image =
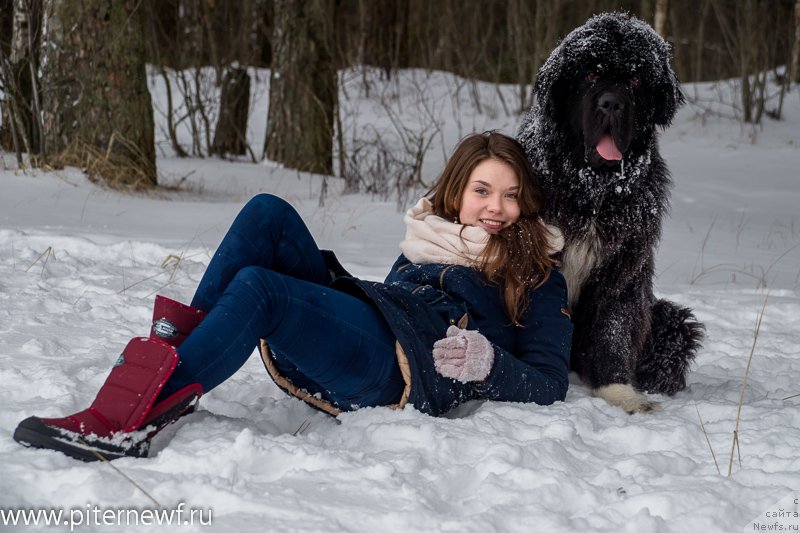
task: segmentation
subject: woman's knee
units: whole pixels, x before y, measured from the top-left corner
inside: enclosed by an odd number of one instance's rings
[[[244,313],[255,313],[269,311],[268,315],[272,315],[287,305],[289,293],[289,289],[281,274],[262,267],[254,266],[247,266],[238,271],[220,299],[220,303]]]
[[[240,269],[235,275],[233,280],[237,285],[242,286],[254,291],[265,291],[272,292],[268,289],[276,283],[275,277],[280,275],[273,271],[263,267],[257,266],[247,266]]]
[[[261,216],[284,216],[288,213],[296,214],[295,209],[285,200],[277,196],[267,193],[260,193],[250,199],[243,209],[243,211],[251,211]]]
[[[236,233],[250,235],[251,242],[256,242],[261,237],[268,236],[273,241],[279,238],[287,232],[291,232],[300,227],[305,228],[303,221],[295,209],[287,202],[281,198],[267,193],[263,193],[255,196],[243,207],[234,223]]]

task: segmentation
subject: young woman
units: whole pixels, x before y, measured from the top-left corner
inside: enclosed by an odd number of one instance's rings
[[[460,142],[433,188],[405,215],[406,237],[400,244],[402,252],[384,283],[362,281],[347,274],[330,252],[320,251],[298,214],[284,200],[265,194],[254,197],[242,209],[213,257],[190,306],[157,296],[150,338],[134,338],[125,348],[90,408],[63,418],[29,418],[20,423],[13,437],[24,445],[58,450],[85,461],[147,455],[151,438],[162,428],[193,409],[199,397],[224,381],[243,365],[260,341],[264,365],[279,386],[331,414],[368,406],[412,406],[435,417],[471,398],[548,404],[565,399],[572,328],[567,309],[567,287],[551,256],[562,248],[558,230],[546,226],[536,214],[545,201],[521,146],[513,139],[496,132],[469,135]]]

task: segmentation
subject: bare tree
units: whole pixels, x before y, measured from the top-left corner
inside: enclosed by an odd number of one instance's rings
[[[654,20],[654,28],[657,33],[666,39],[666,28],[668,19],[669,7],[669,0],[656,0]]]
[[[140,1],[134,0],[92,0],[70,1],[45,0],[42,73],[44,130],[46,146],[54,164],[80,165],[92,177],[102,177],[108,182],[129,186],[145,187],[156,184],[153,111],[145,71],[145,33]]]
[[[536,8],[535,4],[521,0],[509,0],[507,15],[508,34],[516,65],[516,82],[519,87],[519,100],[518,111],[523,111],[533,104],[533,94],[532,87],[536,72],[540,65],[536,62],[540,56],[537,52],[538,43],[536,41],[534,15]]]
[[[696,36],[694,59],[694,67],[692,77],[693,81],[698,81],[702,79],[703,73],[705,40],[706,24],[707,17],[710,7],[710,0],[701,0],[701,7],[699,11],[700,14]]]
[[[251,78],[246,68],[240,66],[239,59],[247,56],[249,32],[241,30],[241,26],[247,21],[256,20],[257,8],[254,2],[240,0],[235,7],[239,9],[231,9],[231,3],[223,3],[224,9],[221,18],[228,22],[223,27],[228,34],[213,40],[219,40],[221,49],[227,42],[226,53],[219,59],[225,63],[220,97],[218,119],[210,152],[223,157],[227,154],[243,155],[249,151],[254,163],[256,159],[247,142],[247,128],[250,98]],[[232,28],[240,28],[233,35]],[[210,27],[214,27],[211,22],[206,22]]]
[[[796,83],[800,83],[800,0],[796,0],[794,7],[794,41],[792,50],[791,67],[791,79]]]
[[[231,65],[226,71],[223,80],[220,98],[219,115],[211,149],[211,153],[224,157],[227,154],[244,155],[249,148],[246,138],[250,96],[251,80],[246,69]]]
[[[6,150],[13,149],[15,145],[13,137],[13,130],[10,126],[10,113],[9,111],[10,97],[8,93],[9,87],[9,83],[8,78],[4,75],[6,62],[10,55],[12,32],[13,34],[13,12],[14,0],[0,0],[0,147]]]
[[[326,174],[332,174],[332,153],[334,109],[337,98],[337,75],[333,61],[335,0],[275,0],[274,5],[274,27],[272,37],[273,66],[271,71],[268,119],[264,151],[268,158],[292,168]]]
[[[175,106],[172,83],[166,65],[177,64],[176,56],[180,54],[177,46],[170,46],[170,37],[177,33],[179,8],[176,0],[144,0],[146,24],[145,25],[148,60],[158,72],[164,85],[165,93],[165,109],[161,110],[156,107],[156,112],[163,113],[165,120],[166,134],[176,157],[188,157],[188,154],[181,145],[178,139],[175,117]]]
[[[640,0],[639,5],[639,18],[649,23],[654,24],[654,15],[655,11],[654,6],[654,0]]]
[[[36,155],[41,150],[40,95],[37,74],[38,68],[41,19],[41,0],[13,0],[7,23],[12,29],[8,34],[12,37],[4,46],[0,55],[0,77],[5,95],[2,107],[3,123],[7,124],[10,135],[5,135],[3,145],[7,148],[13,147],[21,163],[21,152],[28,152],[36,164]]]
[[[727,50],[738,70],[739,80],[741,118],[744,122],[758,124],[765,111],[765,105],[769,97],[767,88],[768,74],[776,52],[775,48],[765,37],[776,22],[780,12],[774,9],[776,3],[759,0],[743,0],[736,3],[734,13],[730,16],[720,0],[712,0],[712,5],[722,33]]]

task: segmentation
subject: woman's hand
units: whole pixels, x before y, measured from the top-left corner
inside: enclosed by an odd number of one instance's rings
[[[483,380],[489,375],[494,359],[494,351],[490,342],[478,331],[461,329],[456,326],[450,326],[446,333],[446,337],[435,342],[433,346],[433,358],[436,371],[441,375],[465,383]]]

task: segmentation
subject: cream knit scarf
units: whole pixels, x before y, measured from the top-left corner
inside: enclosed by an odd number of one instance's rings
[[[434,263],[475,266],[489,239],[489,234],[482,228],[475,226],[466,226],[448,221],[434,214],[431,201],[424,197],[407,212],[404,218],[406,226],[406,237],[400,244],[401,251],[411,262],[421,264]]]
[[[479,258],[489,240],[489,234],[482,228],[475,226],[466,226],[448,221],[434,214],[431,202],[424,196],[417,204],[407,211],[404,220],[406,227],[406,237],[400,244],[401,251],[411,262],[421,264],[435,263],[471,266],[479,265]],[[550,253],[555,254],[563,248],[564,241],[560,229],[547,225],[552,237],[550,241]]]

